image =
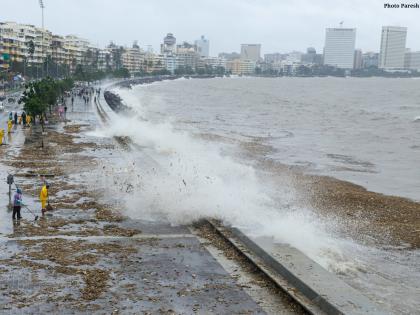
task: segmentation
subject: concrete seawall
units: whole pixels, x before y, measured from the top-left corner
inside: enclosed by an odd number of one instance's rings
[[[136,85],[149,84],[155,82],[163,81],[172,80],[183,78],[190,79],[207,79],[219,77],[221,76],[211,75],[159,75],[155,76],[150,76],[133,78],[125,79],[119,81],[107,87],[110,88],[116,87],[127,88],[131,88],[131,86]]]

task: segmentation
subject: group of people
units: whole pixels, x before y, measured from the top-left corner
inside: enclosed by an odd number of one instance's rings
[[[70,99],[72,107],[74,106],[75,97],[78,97],[82,99],[85,105],[87,105],[92,99],[92,97],[95,102],[96,98],[100,96],[101,91],[101,87],[96,89],[94,87],[90,86],[83,86],[81,87],[77,87],[75,88],[68,94],[67,95]]]
[[[21,214],[21,210],[22,206],[26,206],[23,203],[23,196],[21,188],[17,187],[15,195],[14,193],[13,204],[13,208],[12,219],[15,220],[19,220],[22,218]],[[43,217],[44,215],[47,210],[47,206],[49,198],[48,193],[49,188],[49,184],[45,181],[41,189],[39,198],[41,203],[41,212]]]
[[[72,105],[74,101],[73,95],[75,94],[81,98],[83,99],[85,104],[88,104],[92,98],[93,97],[96,102],[96,98],[100,96],[101,90],[101,88],[96,89],[93,87],[83,87],[79,89],[74,91],[71,96],[72,98]]]
[[[17,111],[13,114],[13,112],[9,112],[9,117],[8,121],[17,126],[18,124],[22,124],[24,126],[22,127],[30,126],[30,124],[32,119],[30,115],[26,114],[25,110],[24,112],[23,110],[20,116]]]
[[[9,112],[9,114],[7,124],[7,134],[11,134],[13,126],[13,124],[16,128],[18,124],[22,124],[24,128],[27,126],[29,127],[32,119],[30,115],[27,115],[24,110],[20,116],[16,111],[13,115],[13,112]],[[5,134],[5,130],[2,128],[0,128],[0,145],[4,144],[3,143],[4,138]]]

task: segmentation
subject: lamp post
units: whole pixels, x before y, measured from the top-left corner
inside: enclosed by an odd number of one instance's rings
[[[39,0],[39,4],[42,12],[42,30],[41,47],[41,51],[42,69],[42,78],[44,75],[44,69],[43,65],[44,59],[44,10],[45,6],[44,5],[43,0]]]

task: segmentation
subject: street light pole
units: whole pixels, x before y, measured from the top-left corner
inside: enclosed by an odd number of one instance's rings
[[[44,68],[43,64],[44,60],[44,5],[43,0],[39,0],[39,4],[42,12],[42,34],[41,49],[42,73],[42,78],[44,75]]]

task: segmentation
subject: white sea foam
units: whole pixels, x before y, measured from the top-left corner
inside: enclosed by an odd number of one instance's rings
[[[110,162],[104,165],[108,175],[116,180],[117,185],[106,185],[119,190],[118,194],[123,193],[124,207],[131,218],[162,217],[175,224],[189,223],[201,218],[209,217],[218,218],[231,225],[243,228],[255,236],[271,236],[278,242],[289,243],[327,267],[333,258],[336,263],[341,255],[336,242],[325,231],[323,225],[309,209],[295,207],[290,201],[294,196],[293,190],[287,185],[276,190],[281,194],[280,204],[268,195],[264,184],[257,175],[253,167],[240,163],[224,153],[228,145],[211,143],[194,137],[187,133],[175,130],[171,122],[155,123],[147,120],[147,111],[141,106],[140,101],[132,92],[121,90],[117,92],[122,96],[126,103],[136,110],[137,115],[132,117],[113,116],[111,125],[96,134],[106,136],[129,136],[142,150],[124,153],[124,165],[114,165]],[[125,184],[131,188],[126,189]],[[235,149],[230,146],[229,150]]]

